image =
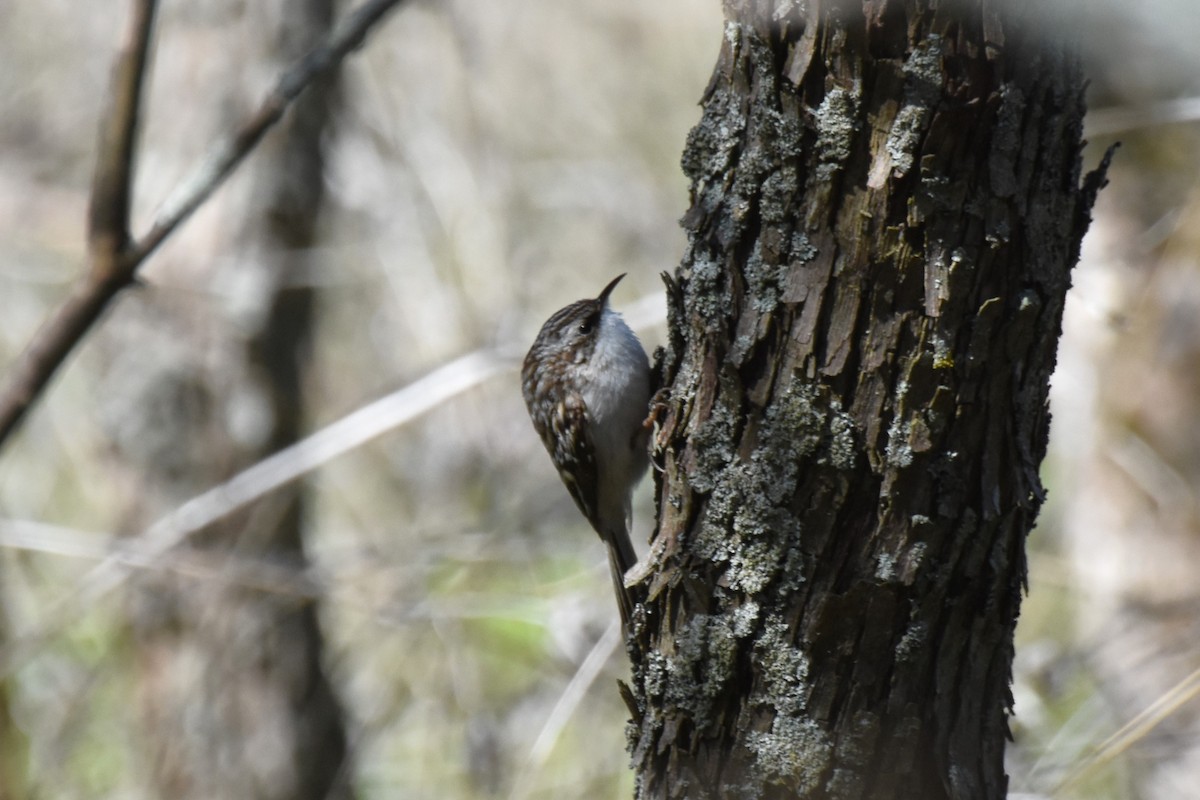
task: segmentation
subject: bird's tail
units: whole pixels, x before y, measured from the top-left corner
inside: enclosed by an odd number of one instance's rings
[[[637,557],[627,530],[623,527],[618,531],[611,531],[605,538],[609,559],[611,575],[624,629],[627,631],[631,620],[635,601],[631,590],[625,586],[624,576],[637,562]]]

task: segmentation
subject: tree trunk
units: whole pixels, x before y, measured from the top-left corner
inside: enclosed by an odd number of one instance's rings
[[[1002,798],[1013,637],[1025,572],[1024,543],[1043,496],[1038,473],[1048,434],[1047,392],[1066,289],[1104,168],[1079,183],[1084,82],[1075,55],[1055,42],[1037,39],[1000,3],[931,4],[914,0],[841,3],[729,0],[722,51],[682,161],[692,183],[692,205],[683,222],[691,243],[671,285],[670,342],[660,361],[666,397],[657,409],[658,523],[646,593],[632,632],[634,726],[631,744],[641,798]]]
[[[293,484],[189,540],[201,563],[213,567],[218,579],[196,580],[165,572],[140,581],[131,607],[142,703],[156,796],[245,800],[320,800],[350,796],[346,733],[340,707],[322,664],[323,643],[314,600],[304,578],[305,487]],[[263,143],[244,193],[224,205],[229,234],[166,257],[167,267],[218,287],[202,304],[151,288],[133,311],[155,316],[134,346],[128,414],[141,420],[116,437],[142,474],[135,529],[198,492],[297,440],[302,431],[314,309],[309,260],[315,240],[324,182],[322,143],[334,87],[325,82],[308,91],[275,133]],[[226,87],[244,85],[240,73],[264,68],[267,76],[301,55],[331,26],[332,0],[280,0],[248,10],[222,4],[183,22],[171,66],[186,61],[193,43],[210,59],[214,39],[230,52],[244,54],[203,73],[209,92],[222,72]],[[226,101],[233,106],[245,101],[234,92]],[[239,29],[249,44],[238,47]]]

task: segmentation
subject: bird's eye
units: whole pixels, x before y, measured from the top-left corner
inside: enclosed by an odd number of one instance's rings
[[[589,316],[580,323],[578,327],[578,332],[582,335],[587,335],[591,333],[595,327],[596,321],[597,321],[595,317]]]

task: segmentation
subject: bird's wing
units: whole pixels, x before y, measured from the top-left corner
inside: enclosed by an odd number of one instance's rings
[[[594,447],[589,432],[587,408],[582,396],[576,392],[568,392],[556,405],[550,421],[550,425],[543,437],[561,478],[578,507],[594,528],[598,529],[598,479]]]

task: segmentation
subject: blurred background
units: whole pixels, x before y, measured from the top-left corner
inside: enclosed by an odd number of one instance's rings
[[[719,47],[722,21],[717,0],[445,1],[404,3],[307,108],[293,117],[143,269],[144,286],[124,294],[69,362],[0,460],[0,798],[299,797],[630,797],[619,679],[624,676],[603,550],[564,492],[525,415],[515,363],[549,313],[628,271],[615,297],[651,351],[663,339],[660,271],[675,267],[685,244],[677,223],[688,200],[678,161]],[[1200,21],[1184,0],[1139,5],[1090,3],[1075,9],[1090,79],[1089,168],[1114,139],[1123,142],[1076,272],[1053,390],[1052,451],[1043,471],[1051,499],[1030,542],[1030,590],[1018,634],[1011,778],[1014,796],[1200,798],[1200,582],[1200,190]],[[10,363],[86,262],[84,225],[99,113],[125,4],[0,0],[0,364]],[[136,236],[220,134],[248,114],[323,18],[320,0],[163,2],[144,116],[134,211]],[[418,396],[438,398],[385,433],[312,470],[298,487],[271,493],[165,554],[143,533],[166,515],[294,440],[417,382]],[[635,508],[635,538],[644,543],[653,511],[644,485]]]

